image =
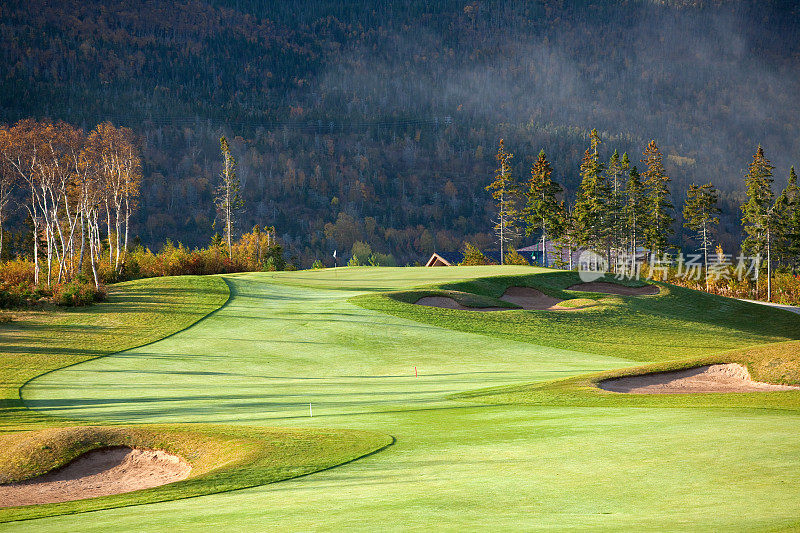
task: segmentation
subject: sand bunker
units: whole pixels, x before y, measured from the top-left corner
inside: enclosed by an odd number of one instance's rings
[[[654,285],[648,285],[641,287],[630,287],[608,282],[587,282],[569,286],[568,290],[591,292],[629,296],[650,295],[654,295],[659,293],[659,287]]]
[[[562,311],[576,309],[574,308],[565,308],[553,307],[562,300],[551,297],[533,288],[513,286],[507,289],[500,299],[518,306],[523,309],[530,310],[558,310]],[[511,310],[515,308],[495,307],[470,307],[464,306],[451,298],[442,296],[430,296],[419,299],[415,304],[451,309],[475,311],[492,311]]]
[[[12,484],[0,485],[0,507],[7,507],[70,501],[129,492],[162,485],[185,479],[190,474],[191,466],[180,457],[161,451],[142,450],[123,447],[115,447],[91,451],[82,455],[67,465],[59,469],[29,480]]]
[[[526,310],[565,310],[569,308],[554,308],[554,306],[562,301],[562,300],[547,295],[533,288],[513,286],[508,288],[500,298],[502,300],[517,305]]]
[[[549,296],[535,289],[528,287],[513,286],[508,288],[499,299],[516,305],[525,310],[572,311],[583,309],[587,307],[591,307],[596,304],[571,307],[561,307],[556,305],[565,300],[563,300]],[[430,296],[421,298],[415,302],[415,304],[442,308],[473,311],[495,311],[512,310],[517,308],[493,307],[470,307],[464,306],[451,298],[442,296]]]
[[[800,387],[774,384],[753,381],[745,367],[738,364],[731,363],[704,366],[674,371],[615,378],[601,381],[598,385],[602,389],[615,392],[639,394],[668,394],[775,391],[800,390]]]

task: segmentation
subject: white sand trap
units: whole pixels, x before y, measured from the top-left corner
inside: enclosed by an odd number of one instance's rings
[[[535,289],[527,287],[512,286],[508,288],[500,298],[502,300],[517,305],[526,310],[566,310],[570,308],[554,308],[554,306],[562,301],[562,300],[547,295]]]
[[[495,307],[471,307],[463,306],[452,298],[440,296],[431,296],[427,297],[423,297],[415,302],[416,305],[421,305],[449,309],[465,310],[474,311],[489,311],[508,310],[511,308]]]
[[[753,381],[745,367],[734,363],[703,366],[675,371],[655,373],[609,379],[601,381],[598,385],[602,389],[615,392],[639,394],[676,394],[699,393],[749,392],[800,390],[800,387],[774,384]]]
[[[87,452],[62,468],[23,482],[0,485],[0,507],[7,507],[70,501],[122,493],[163,485],[185,479],[190,474],[191,466],[180,457],[161,451],[142,450],[123,447],[114,447]]]
[[[586,282],[569,286],[568,290],[582,291],[629,296],[650,295],[654,295],[659,293],[659,287],[654,285],[646,285],[642,287],[630,287],[608,282]]]

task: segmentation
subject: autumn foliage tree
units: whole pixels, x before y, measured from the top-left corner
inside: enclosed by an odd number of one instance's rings
[[[95,285],[99,286],[97,267],[105,241],[109,252],[109,264],[116,274],[121,270],[127,252],[130,218],[138,197],[141,177],[141,163],[132,132],[126,128],[117,128],[109,123],[100,124],[90,135],[63,122],[36,121],[28,119],[0,129],[0,157],[4,176],[12,175],[20,186],[17,195],[28,215],[33,231],[34,282],[39,285],[42,267],[39,255],[44,254],[46,286],[72,279],[82,271],[87,244]],[[100,217],[106,220],[105,236],[100,228]],[[40,251],[40,240],[44,249]]]

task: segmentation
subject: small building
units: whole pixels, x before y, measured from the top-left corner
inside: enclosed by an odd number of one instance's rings
[[[425,267],[444,266],[458,266],[463,260],[465,255],[461,252],[434,252],[426,264]],[[497,251],[487,251],[482,252],[490,264],[500,264],[500,253]]]
[[[570,265],[570,257],[568,249],[558,249],[558,243],[550,240],[545,240],[545,251],[547,259],[545,264],[541,241],[529,246],[517,249],[517,252],[534,264],[541,266],[555,267],[557,262],[561,261],[565,264]],[[573,250],[572,265],[576,263],[581,250]]]
[[[458,252],[445,253],[445,252],[440,253],[434,252],[428,261],[425,266],[427,267],[454,266],[458,265],[463,259],[463,254]]]

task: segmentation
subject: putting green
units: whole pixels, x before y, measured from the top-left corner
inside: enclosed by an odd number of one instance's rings
[[[198,422],[255,425],[367,429],[394,435],[396,443],[384,451],[341,467],[285,482],[204,497],[3,525],[3,530],[146,530],[247,529],[516,529],[760,529],[794,525],[800,503],[800,437],[796,413],[774,409],[637,408],[488,405],[447,399],[450,394],[484,387],[526,383],[633,365],[632,361],[446,329],[364,309],[346,301],[354,295],[494,274],[526,273],[538,270],[476,267],[431,269],[355,269],[227,276],[233,297],[225,307],[186,330],[156,343],[54,372],[32,381],[22,392],[27,406],[44,412],[78,419],[124,423]]]

